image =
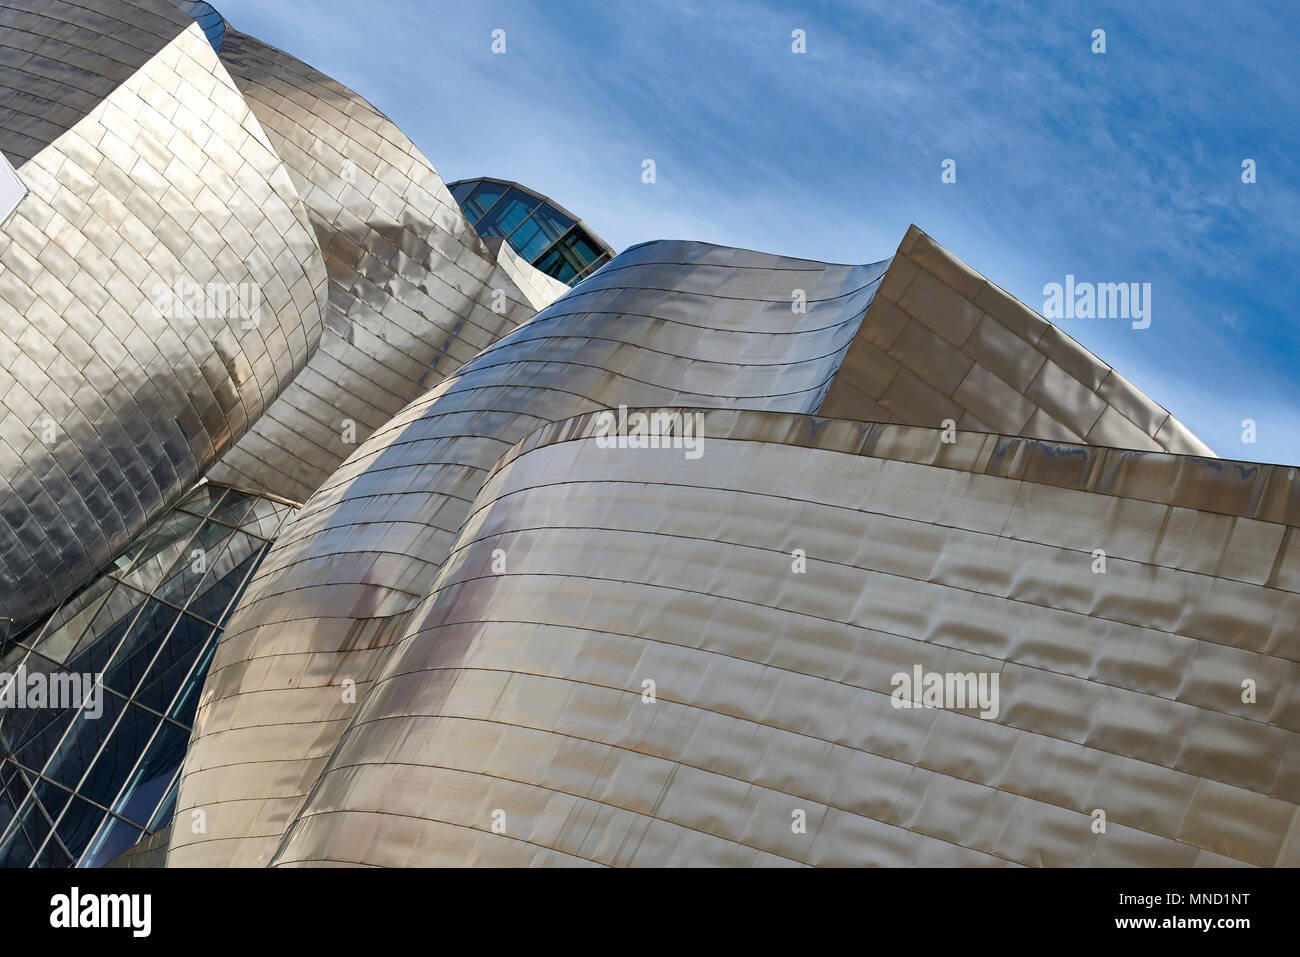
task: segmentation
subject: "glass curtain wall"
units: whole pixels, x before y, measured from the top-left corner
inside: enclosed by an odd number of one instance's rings
[[[6,643],[0,656],[0,866],[97,867],[169,823],[179,774],[202,684],[226,618],[284,523],[297,511],[296,505],[223,486],[203,484],[141,535],[108,569],[41,621]],[[98,694],[84,692],[78,706],[56,699],[52,689],[76,676],[97,676]],[[31,689],[40,686],[48,689],[42,701]]]

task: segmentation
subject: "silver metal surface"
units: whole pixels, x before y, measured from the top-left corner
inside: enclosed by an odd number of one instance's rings
[[[522,263],[502,265],[469,225],[428,159],[385,117],[354,92],[281,51],[228,28],[220,56],[263,125],[303,200],[324,253],[330,278],[326,328],[319,347],[303,371],[211,473],[213,479],[265,490],[304,501],[374,430],[477,353],[558,296],[549,279]],[[519,284],[530,281],[527,294]]]
[[[842,407],[874,415],[870,398],[836,394],[838,374],[873,330],[871,308],[877,288],[911,263],[905,256],[871,266],[834,266],[694,243],[656,242],[631,249],[395,417],[331,477],[281,538],[237,611],[210,673],[180,791],[179,807],[206,811],[205,834],[174,833],[170,864],[270,864],[281,838],[329,759],[336,759],[357,709],[455,540],[485,476],[508,446],[546,422],[621,403],[815,412],[834,395]],[[898,416],[938,426],[928,403],[896,401]],[[943,302],[932,313],[915,306],[932,324],[944,321]],[[357,683],[355,701],[340,693],[344,679]],[[925,369],[927,355],[905,356],[913,369]],[[313,846],[311,856],[351,859]],[[784,475],[791,483],[806,470],[796,467]],[[372,840],[379,825],[372,821],[362,830]],[[267,723],[279,721],[275,737],[264,734]],[[792,306],[802,296],[806,312]]]
[[[993,432],[1080,443],[1213,456],[1211,450],[1170,414],[1058,328],[969,267],[913,225],[906,234],[820,413],[831,416],[937,427],[948,418],[961,430]]]
[[[545,422],[623,402],[815,411],[852,340],[887,264],[838,266],[688,242],[656,242],[632,248],[479,356],[379,429],[321,488],[284,532],[232,618],[208,676],[178,800],[178,814],[205,809],[206,833],[174,832],[170,864],[265,864],[357,708],[340,690],[344,678],[356,682],[358,701],[425,594],[487,473],[510,445]],[[791,309],[793,288],[806,291],[807,311]]]
[[[0,144],[28,192],[0,232],[0,616],[31,620],[83,584],[203,475],[308,503],[283,529],[225,627],[205,682],[178,787],[176,827],[155,833],[126,863],[190,865],[642,864],[1300,865],[1300,549],[1297,469],[1219,460],[1180,423],[1095,356],[912,226],[892,260],[853,267],[674,240],[633,246],[570,289],[535,270],[502,239],[480,240],[423,153],[363,98],[284,53],[207,19],[208,35],[165,0],[4,0],[7,57],[0,66]],[[621,405],[702,411],[703,451],[602,448],[596,413]],[[998,675],[999,713],[892,707],[891,676],[912,669]],[[193,282],[255,285],[265,306],[259,322],[169,319],[153,292],[180,275]],[[35,860],[63,842],[57,825],[28,844]]]
[[[194,484],[302,368],[321,334],[326,275],[320,249],[298,194],[261,126],[198,26],[164,0],[86,0],[1,6],[6,46],[16,51],[0,71],[0,146],[13,158],[29,192],[0,230],[0,615],[29,622],[83,583]],[[167,291],[218,288],[256,304],[255,316],[229,308],[188,313],[168,302]]]
[[[272,864],[452,865],[1212,866],[1300,864],[1298,658],[1300,654],[1300,509],[1295,469],[971,434],[945,446],[941,431],[752,412],[706,411],[704,455],[692,462],[676,449],[602,449],[595,414],[543,427],[506,454],[481,489],[444,564],[274,855]],[[969,711],[893,708],[891,676],[915,668],[1000,675],[1000,712],[990,721]],[[1043,467],[1064,458],[1089,466],[1070,473]],[[1107,550],[1107,573],[1093,574],[1094,548]],[[1242,679],[1257,682],[1258,700],[1244,701]],[[806,570],[793,571],[793,550],[806,551]]]

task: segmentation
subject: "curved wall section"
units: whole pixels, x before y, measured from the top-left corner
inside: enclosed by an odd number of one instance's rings
[[[0,615],[21,624],[37,616],[84,582],[200,477],[302,367],[321,334],[325,266],[297,192],[254,116],[196,24],[185,29],[18,171],[30,191],[0,230],[0,351],[7,357],[0,372]],[[95,60],[68,65],[68,70],[91,69]],[[121,2],[112,7],[126,17],[132,6]]]
[[[303,371],[211,473],[214,479],[266,490],[300,501],[309,497],[358,445],[399,410],[535,312],[535,307],[470,227],[429,161],[390,121],[356,93],[279,50],[230,29],[220,55],[283,160],[307,208],[329,271],[329,303],[322,343]]]
[[[839,266],[689,242],[655,242],[632,248],[393,418],[336,471],[283,534],[236,611],[209,674],[179,795],[179,813],[203,806],[208,824],[207,834],[174,833],[170,865],[265,864],[357,707],[339,692],[343,679],[356,681],[361,695],[434,577],[489,470],[513,443],[545,422],[608,406],[666,404],[811,412],[819,406],[888,264]],[[805,291],[805,308],[792,309],[791,288]]]
[[[33,158],[81,120],[194,22],[167,0],[5,0],[0,5],[0,29],[5,55],[0,61],[0,149],[18,166]]]
[[[951,446],[934,430],[751,412],[705,411],[700,458],[672,449],[604,449],[594,415],[543,427],[508,453],[481,489],[445,563],[273,858],[278,865],[985,866],[1200,866],[1300,864],[1300,708],[1300,546],[1295,469],[965,433]],[[895,675],[922,673],[997,676],[993,707],[896,708]],[[1258,681],[1258,701],[1242,702],[1242,675]],[[1107,574],[1094,574],[1094,548],[1107,551]]]

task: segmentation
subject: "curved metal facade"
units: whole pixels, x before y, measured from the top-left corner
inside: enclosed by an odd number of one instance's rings
[[[315,781],[357,706],[339,692],[342,679],[356,681],[361,696],[432,581],[487,473],[510,445],[543,423],[611,405],[673,404],[812,412],[819,406],[888,264],[838,266],[688,242],[655,242],[633,248],[483,353],[377,431],[326,483],[282,535],[235,614],[209,675],[180,792],[178,812],[204,807],[207,829],[202,835],[176,830],[169,859],[172,864],[267,864],[287,822]],[[807,290],[806,311],[791,309],[790,285]]]
[[[1061,330],[962,262],[914,225],[905,236],[820,413],[836,417],[937,427],[946,419],[962,430],[1004,433],[1068,442],[1213,456],[1213,452],[1174,417]]]
[[[156,516],[178,501],[298,372],[321,336],[326,268],[298,194],[268,139],[198,26],[165,1],[44,4],[39,14],[6,4],[6,42],[28,46],[28,61],[21,70],[6,63],[2,84],[43,64],[53,89],[66,90],[70,73],[85,77],[84,87],[66,95],[71,105],[48,111],[56,126],[24,125],[30,136],[15,132],[12,108],[2,133],[6,153],[27,158],[17,170],[29,191],[0,231],[0,456],[0,617],[30,622],[91,577]],[[106,48],[130,60],[106,62]],[[70,39],[46,43],[50,30]]]
[[[411,611],[433,581],[486,475],[507,447],[544,423],[618,404],[735,408],[812,413],[833,402],[868,418],[884,406],[841,387],[878,330],[875,293],[891,285],[902,300],[923,270],[907,256],[919,230],[895,260],[870,266],[834,266],[694,243],[656,242],[632,248],[395,417],[335,473],[281,538],[237,611],[210,675],[181,789],[180,808],[204,808],[209,828],[203,834],[175,833],[169,860],[173,864],[268,863],[286,826],[336,750],[357,706],[339,691],[344,678],[357,682],[359,699],[409,625]],[[942,420],[931,405],[904,393],[885,413],[933,426]],[[894,374],[927,369],[931,354],[899,352]],[[937,299],[930,308],[911,307],[935,325],[948,318],[947,300]],[[274,714],[283,722],[273,739],[263,733]],[[1017,340],[1023,352],[1047,361],[1028,341]],[[943,268],[926,262],[926,276]]]
[[[362,97],[192,3],[208,33],[165,0],[6,0],[0,8],[9,54],[0,65],[0,145],[26,189],[0,231],[0,400],[0,619],[32,620],[90,580],[202,476],[308,503],[279,536],[224,627],[195,713],[170,840],[114,774],[59,781],[16,757],[32,740],[6,740],[0,796],[12,799],[0,851],[33,862],[101,861],[143,829],[151,837],[124,865],[413,864],[1300,864],[1300,561],[1297,469],[1225,461],[1107,365],[912,226],[890,261],[840,266],[690,242],[647,242],[611,259],[598,239],[568,268],[545,257],[582,223],[518,185],[478,179],[446,187],[421,151]],[[703,452],[602,447],[596,414],[619,405],[701,412]],[[997,712],[894,706],[891,681],[910,670],[998,677]],[[177,278],[194,287],[256,290],[257,318],[179,307],[164,294]],[[13,654],[48,656],[94,585]],[[154,766],[121,721],[120,747],[90,749]],[[147,733],[176,751],[169,715]],[[486,183],[500,188],[493,205],[474,205]]]
[[[469,226],[430,162],[391,122],[357,94],[283,52],[233,30],[227,30],[221,56],[283,160],[307,208],[329,271],[329,303],[323,340],[307,366],[211,474],[215,478],[304,501],[377,427],[472,357],[557,296],[531,289],[526,295]]]
[[[694,462],[675,449],[602,449],[593,414],[542,428],[506,454],[479,493],[447,560],[273,858],[276,864],[457,865],[1158,865],[1300,865],[1297,678],[1300,554],[1297,470],[968,433],[946,446],[939,431],[750,412],[704,412],[704,453]],[[969,711],[894,708],[890,676],[915,669],[1000,675],[1000,707],[991,721]],[[1258,701],[1243,703],[1242,678],[1257,681]],[[1092,571],[1096,547],[1109,555],[1105,574]],[[796,572],[793,550],[806,551],[806,567]]]

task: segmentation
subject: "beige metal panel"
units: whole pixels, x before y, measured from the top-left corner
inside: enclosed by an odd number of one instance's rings
[[[0,615],[21,622],[33,618],[83,583],[199,478],[302,368],[321,335],[325,265],[297,191],[256,119],[196,23],[171,31],[171,4],[143,1],[45,5],[38,16],[6,5],[3,16],[17,18],[6,43],[41,43],[40,50],[72,57],[59,77],[84,84],[68,94],[82,112],[18,170],[29,192],[0,231],[0,489]],[[77,58],[77,42],[106,50],[118,40],[151,53],[130,75],[92,76],[102,57]],[[25,28],[56,30],[62,39],[52,44]],[[179,289],[185,306],[169,301]]]
[[[540,428],[505,454],[482,487],[448,557],[280,846],[274,863],[470,864],[488,840],[499,864],[528,865],[542,846],[599,864],[755,864],[759,854],[798,864],[1195,865],[1205,851],[1242,864],[1283,864],[1298,794],[1275,786],[1296,750],[1296,731],[1269,723],[1273,699],[1295,694],[1288,681],[1300,651],[1254,652],[1223,642],[1223,631],[1196,635],[1164,628],[1160,607],[1097,598],[1142,573],[1169,579],[1184,604],[1226,582],[1250,595],[1232,610],[1274,605],[1275,588],[1215,577],[1182,549],[1154,565],[1151,543],[1114,518],[1117,511],[1178,513],[1178,471],[1129,500],[1090,470],[1068,486],[1035,484],[994,458],[934,465],[939,431],[833,422],[809,416],[716,410],[705,412],[705,454],[599,448],[593,414]],[[968,711],[896,709],[890,703],[891,675],[916,666],[935,671],[991,671],[1000,675],[1000,713],[991,721]],[[1229,556],[1248,542],[1277,551],[1287,528],[1224,513],[1197,513],[1191,525]],[[625,845],[631,814],[693,837]],[[459,833],[426,852],[395,840],[426,825],[451,822]],[[1094,574],[1080,539],[1090,524],[1112,557],[1106,575]],[[978,622],[990,640],[963,649],[960,629]],[[1237,481],[1254,488],[1281,475],[1241,469]],[[1057,583],[1051,605],[1025,588],[1038,579]],[[1242,675],[1258,682],[1259,704],[1241,701]],[[807,550],[807,572],[792,573],[792,549]],[[793,811],[806,813],[807,834],[791,830]],[[1108,815],[1105,834],[1092,827],[1098,807]],[[655,680],[655,702],[642,699],[646,678]]]
[[[505,247],[506,265],[478,238],[429,161],[387,118],[354,92],[285,53],[231,29],[226,31],[220,56],[266,130],[301,195],[324,252],[330,279],[325,333],[306,368],[213,470],[211,477],[305,501],[370,434],[406,405],[568,288],[535,271]]]
[[[205,768],[224,739],[261,725],[274,712],[301,737],[296,743],[272,741],[248,751],[229,776],[240,783],[239,799],[212,778],[188,774],[181,788],[180,806],[209,808],[207,835],[177,834],[169,860],[171,864],[267,863],[275,843],[249,837],[240,814],[223,812],[221,803],[305,797],[321,767],[316,744],[336,738],[357,705],[342,699],[334,683],[344,675],[358,682],[362,693],[381,660],[372,651],[392,645],[444,559],[485,475],[512,443],[546,422],[623,402],[813,410],[819,405],[871,299],[885,266],[836,266],[696,243],[661,242],[629,250],[408,407],[360,447],[310,500],[299,523],[286,530],[241,602],[211,669],[197,721],[202,729],[190,752],[188,768]],[[249,662],[280,655],[291,666],[270,682],[251,676]],[[793,309],[795,289],[804,291],[807,308]]]
[[[1214,454],[1168,413],[1055,326],[988,281],[913,225],[906,234],[867,314],[860,333],[820,411],[824,415],[871,420],[880,406],[889,411],[884,421],[936,427],[950,417],[961,429],[1023,435],[1055,441],[1078,441],[1081,436],[1090,444],[1206,455]],[[883,351],[900,365],[882,385],[877,351]]]

